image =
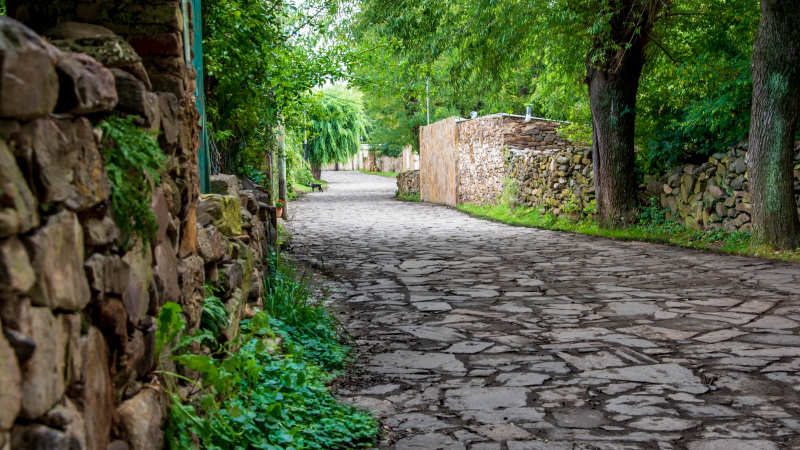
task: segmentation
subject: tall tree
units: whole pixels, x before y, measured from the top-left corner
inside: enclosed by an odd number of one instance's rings
[[[793,146],[797,122],[800,111],[800,0],[761,0],[762,17],[755,42],[751,66],[753,81],[753,99],[750,132],[750,146],[747,159],[751,193],[753,233],[753,245],[767,244],[780,249],[794,249],[800,247],[800,228],[793,186]]]
[[[592,148],[595,189],[600,226],[611,228],[633,223],[636,213],[636,187],[634,175],[634,150],[636,103],[640,77],[645,60],[645,48],[650,39],[654,23],[665,0],[610,0],[601,5],[601,12],[607,16],[605,27],[594,35],[591,50],[586,59],[586,82],[589,90],[593,137]]]
[[[359,151],[362,136],[366,139],[368,122],[364,112],[362,100],[360,94],[343,87],[338,86],[323,90],[323,95],[318,105],[318,109],[310,116],[310,138],[308,144],[308,158],[314,178],[319,179],[321,175],[321,166],[328,164],[345,162]]]

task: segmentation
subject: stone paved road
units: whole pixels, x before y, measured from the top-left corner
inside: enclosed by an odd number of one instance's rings
[[[394,431],[398,441],[382,443],[397,450],[467,450],[658,449],[727,450],[800,449],[800,266],[750,258],[715,255],[657,245],[621,242],[509,226],[473,219],[450,208],[394,200],[394,180],[360,173],[327,172],[330,189],[290,204],[295,219],[290,225],[297,257],[323,266],[346,283],[343,294],[349,307],[348,326],[368,355],[365,368],[374,384],[355,392],[342,391],[347,400],[376,410]]]

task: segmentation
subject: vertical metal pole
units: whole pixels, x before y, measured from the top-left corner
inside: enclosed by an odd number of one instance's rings
[[[278,150],[278,193],[279,199],[283,201],[284,204],[283,213],[281,217],[284,220],[288,218],[288,205],[286,199],[286,175],[285,152],[285,131],[282,123],[279,127]]]
[[[429,82],[430,81],[426,80],[426,103],[427,121],[428,126],[430,123],[429,101]]]
[[[304,158],[307,163],[308,161],[308,149],[307,134],[307,130],[303,128],[304,139],[303,144],[304,154]]]

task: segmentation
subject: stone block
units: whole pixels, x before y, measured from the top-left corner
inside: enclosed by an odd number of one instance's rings
[[[158,230],[156,234],[155,243],[157,245],[164,241],[166,237],[169,224],[172,220],[167,202],[162,189],[159,187],[154,190],[153,197],[151,204],[151,208],[155,214],[157,220]]]
[[[237,177],[233,175],[218,174],[210,177],[210,185],[211,193],[226,196],[240,197],[239,188],[239,182]]]
[[[27,232],[39,225],[40,220],[38,210],[38,203],[17,164],[14,156],[9,150],[5,142],[0,139],[0,238]]]
[[[40,119],[31,122],[22,127],[20,131],[11,137],[17,151],[30,156],[30,162],[35,190],[41,203],[63,202],[69,196],[71,175],[70,171],[74,157],[68,144],[67,139],[56,124],[49,119]]]
[[[57,69],[60,85],[60,93],[55,110],[60,113],[79,114],[86,114],[101,111],[111,111],[118,101],[113,74],[106,68],[94,59],[81,53],[63,53],[58,62]]]
[[[84,257],[83,231],[76,215],[68,211],[63,211],[50,217],[45,225],[33,235],[25,238],[25,243],[32,260],[32,265],[38,277],[30,293],[31,299],[35,305],[70,311],[82,310],[91,299],[90,290],[83,267]]]
[[[149,287],[153,278],[153,256],[150,244],[142,246],[141,241],[137,241],[133,249],[123,256],[123,261],[128,264],[130,269],[127,287],[123,295],[123,300],[130,322],[135,325],[146,316],[150,301]]]
[[[130,45],[134,48],[137,53],[142,56],[165,56],[182,57],[183,53],[182,37],[177,33],[159,33],[161,34],[143,35],[132,37],[129,40]]]
[[[120,69],[111,69],[115,79],[115,84],[119,100],[117,105],[117,109],[123,112],[138,115],[144,119],[147,127],[151,127],[160,122],[160,114],[159,99],[157,95],[148,91],[145,84],[132,75]]]
[[[191,202],[188,207],[185,218],[182,222],[181,237],[179,252],[179,257],[185,257],[194,253],[197,249],[198,244],[197,229],[197,215],[195,202]]]
[[[85,423],[86,446],[87,450],[105,450],[109,440],[112,422],[114,418],[114,405],[112,393],[112,384],[108,362],[108,350],[104,339],[100,330],[92,326],[82,341],[82,354],[94,356],[83,359],[82,370],[82,377],[84,384],[80,399],[83,405],[83,415]]]
[[[108,37],[115,36],[111,30],[101,26],[87,23],[73,22],[64,22],[44,32],[43,35],[53,40],[85,38],[97,37],[104,36]]]
[[[137,54],[132,46],[121,37],[112,34],[52,40],[51,43],[64,52],[80,53],[86,55],[97,61],[107,68],[119,68],[133,65],[141,62],[141,57]]]
[[[31,358],[22,368],[22,402],[19,417],[26,419],[35,419],[46,413],[63,396],[65,389],[66,352],[68,337],[63,328],[62,322],[54,316],[50,309],[43,307],[35,307],[30,310],[31,320],[31,337],[36,344],[36,348]]]
[[[152,389],[144,388],[136,396],[122,403],[116,410],[119,418],[118,431],[119,436],[130,444],[131,450],[149,450],[162,448],[164,438],[161,424],[163,415],[162,404],[159,393]]]
[[[14,350],[2,333],[3,329],[0,322],[0,406],[0,431],[6,431],[11,429],[20,410],[22,397],[21,392],[21,374],[17,358]]]
[[[104,161],[97,147],[91,123],[86,118],[79,118],[71,122],[65,121],[56,122],[69,143],[70,153],[75,156],[70,162],[72,184],[65,202],[70,209],[77,211],[84,211],[95,206],[109,198],[110,194],[110,183],[108,179]]]
[[[60,52],[54,47],[46,42],[34,32],[15,20],[5,16],[0,16],[0,117],[12,118],[27,121],[46,116],[54,111],[59,93],[59,82],[55,67]]]
[[[201,195],[201,200],[197,212],[197,223],[201,226],[214,225],[221,232],[227,236],[237,236],[242,234],[241,221],[241,204],[238,196],[226,196],[214,194]]]
[[[178,136],[180,128],[179,117],[180,107],[176,96],[170,92],[157,92],[159,99],[161,115],[162,115],[161,126],[163,134],[159,135],[159,142],[162,143],[162,148],[172,149],[178,142]]]
[[[179,302],[181,293],[178,281],[178,261],[175,255],[175,252],[169,241],[165,241],[156,246],[154,253],[156,263],[153,272],[153,277],[159,292],[159,306],[167,302]]]
[[[0,294],[21,294],[26,292],[33,286],[36,281],[36,275],[31,265],[27,254],[23,244],[15,235],[10,238],[0,241]]]
[[[18,449],[35,450],[71,450],[75,447],[70,447],[70,440],[66,434],[62,431],[39,424],[34,424],[25,425],[18,425],[13,428],[11,434],[11,448],[14,450]]]
[[[84,221],[84,238],[87,245],[94,246],[105,246],[113,243],[119,236],[121,232],[110,216],[105,215],[101,218],[90,218]]]

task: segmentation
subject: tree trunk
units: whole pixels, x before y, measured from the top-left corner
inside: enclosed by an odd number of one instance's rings
[[[310,165],[313,178],[316,180],[321,180],[321,170],[322,172],[321,164],[317,163],[311,163]]]
[[[636,215],[636,186],[634,176],[634,158],[635,105],[639,81],[644,61],[643,44],[635,43],[608,68],[598,68],[587,58],[587,75],[586,80],[589,90],[592,119],[593,140],[592,144],[595,191],[599,222],[602,228],[615,228],[632,224]]]
[[[748,175],[751,189],[752,245],[770,245],[778,249],[794,249],[800,247],[800,228],[793,184],[793,143],[800,106],[800,0],[761,0],[762,18],[755,41],[752,60],[753,98],[749,150],[747,155]]]

